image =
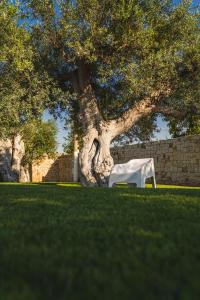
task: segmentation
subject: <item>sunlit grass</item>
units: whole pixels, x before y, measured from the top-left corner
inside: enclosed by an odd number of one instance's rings
[[[7,182],[9,183],[4,183],[0,182],[0,185],[23,185],[27,186],[40,185],[50,185],[68,187],[81,187],[81,184],[79,183],[72,183],[74,182],[68,183],[51,182],[31,183],[13,183]],[[190,186],[170,185],[158,184],[157,187],[159,189],[196,189],[200,189],[200,187],[194,186],[196,187]],[[120,184],[116,186],[118,187],[121,188],[129,188],[127,184],[123,183]],[[150,184],[146,184],[146,188],[152,188],[152,185]]]

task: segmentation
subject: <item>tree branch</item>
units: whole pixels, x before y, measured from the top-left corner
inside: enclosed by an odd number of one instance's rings
[[[160,107],[158,106],[162,98],[170,96],[171,92],[172,92],[171,88],[167,85],[163,85],[160,90],[152,92],[152,94],[151,95],[146,97],[131,108],[127,111],[120,117],[116,120],[112,120],[110,123],[110,130],[112,130],[112,138],[114,138],[125,132],[126,132],[141,118],[152,113],[159,112],[163,113],[164,111],[164,107],[162,107],[162,112],[161,109],[161,105]],[[165,108],[165,114],[166,112],[166,106]]]
[[[153,111],[155,113],[161,113],[165,116],[170,116],[174,117],[178,119],[182,119],[187,115],[187,111],[179,111],[172,108],[168,106],[158,105],[158,107],[157,105]]]

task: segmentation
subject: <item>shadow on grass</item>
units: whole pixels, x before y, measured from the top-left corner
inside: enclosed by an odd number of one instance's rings
[[[199,290],[199,221],[200,191],[188,189],[162,189],[112,188],[93,189],[62,183],[43,183],[41,184],[9,185],[0,185],[0,224],[2,229],[0,233],[0,257],[1,273],[3,278],[0,298],[12,300],[41,299],[49,300],[58,299],[132,299],[133,295],[138,299],[197,299],[196,294]],[[27,291],[23,297],[21,293],[23,288]],[[182,293],[186,290],[189,297],[185,297]],[[6,288],[9,281],[10,287]],[[8,297],[9,292],[13,294]]]

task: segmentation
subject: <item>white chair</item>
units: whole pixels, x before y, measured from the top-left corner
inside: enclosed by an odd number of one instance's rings
[[[124,164],[117,164],[112,168],[109,180],[109,187],[112,187],[113,185],[114,184],[123,182],[128,183],[134,183],[139,187],[144,188],[145,186],[145,182],[147,178],[152,178],[152,184],[155,189],[156,187],[155,171],[154,164],[154,159],[152,158],[147,158],[143,159],[134,159]]]

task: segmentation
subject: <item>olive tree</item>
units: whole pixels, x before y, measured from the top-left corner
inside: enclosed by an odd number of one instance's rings
[[[110,145],[113,140],[131,130],[142,120],[160,114],[167,117],[184,118],[189,114],[197,114],[199,110],[200,88],[200,50],[199,19],[198,9],[192,6],[192,1],[183,1],[176,6],[171,0],[70,0],[53,1],[27,0],[24,10],[34,21],[31,26],[32,37],[46,71],[62,88],[68,98],[70,93],[69,110],[73,121],[74,135],[78,134],[80,151],[79,160],[83,185],[106,185],[113,164],[113,160],[110,153]]]

